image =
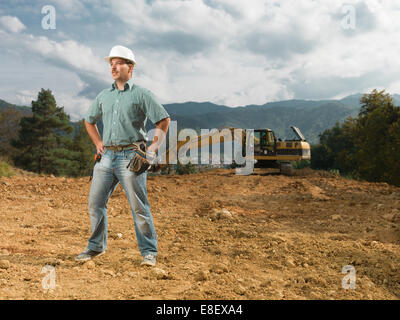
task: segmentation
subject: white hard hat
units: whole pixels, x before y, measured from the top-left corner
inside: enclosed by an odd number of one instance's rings
[[[132,51],[128,48],[123,46],[117,45],[118,46],[114,46],[111,50],[109,56],[108,56],[103,59],[109,63],[112,58],[116,58],[116,57],[125,59],[130,61],[134,64],[136,63],[134,55]]]

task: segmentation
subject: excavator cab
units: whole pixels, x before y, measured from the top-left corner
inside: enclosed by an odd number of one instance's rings
[[[275,155],[276,153],[276,138],[272,130],[268,129],[258,129],[254,130],[254,155]]]

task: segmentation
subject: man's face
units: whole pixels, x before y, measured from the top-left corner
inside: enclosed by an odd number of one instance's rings
[[[131,64],[127,64],[125,60],[121,58],[112,58],[110,62],[111,72],[112,76],[115,81],[120,80],[118,81],[123,81],[125,82],[129,80],[130,76],[130,71],[132,67],[132,65]]]

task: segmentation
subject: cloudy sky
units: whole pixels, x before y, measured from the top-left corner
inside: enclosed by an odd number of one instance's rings
[[[322,99],[341,98],[350,94],[385,88],[389,93],[400,93],[400,1],[396,0],[295,0],[111,0],[30,0],[1,0],[0,5],[0,99],[16,104],[29,105],[41,88],[51,89],[57,101],[74,120],[81,119],[95,96],[112,82],[107,63],[103,59],[113,46],[118,44],[130,47],[135,53],[137,64],[134,73],[135,82],[151,90],[162,103],[193,101],[208,101],[233,107],[289,99]],[[53,6],[56,20],[51,19],[46,6]]]

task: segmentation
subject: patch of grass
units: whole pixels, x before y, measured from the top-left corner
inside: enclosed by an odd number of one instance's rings
[[[353,173],[349,173],[345,175],[344,174],[344,178],[348,180],[352,180],[361,181],[361,180],[357,174]]]
[[[16,173],[13,170],[11,165],[10,165],[6,162],[2,160],[0,160],[0,177],[9,177],[14,175]]]
[[[311,163],[310,160],[297,160],[292,163],[294,169],[301,169],[311,167]]]
[[[340,171],[337,169],[329,169],[328,172],[331,173],[331,174],[339,177],[340,175]]]
[[[192,174],[198,172],[195,165],[190,162],[184,165],[182,164],[178,161],[177,167],[176,170],[177,174],[181,175],[184,174]]]

